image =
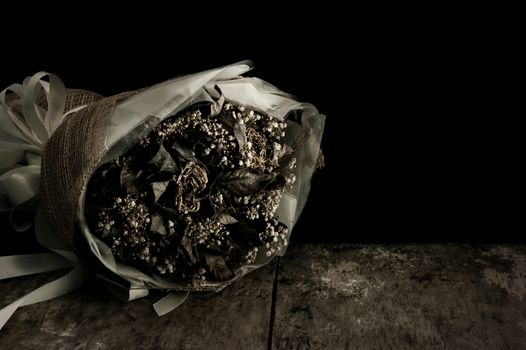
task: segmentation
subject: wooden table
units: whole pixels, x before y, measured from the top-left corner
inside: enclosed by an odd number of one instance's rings
[[[162,317],[156,316],[151,306],[152,298],[126,303],[121,302],[95,283],[88,284],[64,297],[20,309],[0,332],[0,349],[296,349],[526,349],[526,246],[520,245],[352,245],[325,244],[292,246],[283,258],[247,276],[220,293],[192,294],[187,302],[174,311]],[[32,276],[0,282],[2,306],[41,284],[46,276]]]

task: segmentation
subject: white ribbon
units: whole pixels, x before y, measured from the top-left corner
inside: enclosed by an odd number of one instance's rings
[[[26,78],[22,84],[13,84],[0,92],[0,211],[11,211],[10,220],[16,231],[25,231],[32,225],[32,216],[35,212],[37,201],[33,199],[38,196],[39,192],[41,156],[47,142],[64,118],[64,112],[66,93],[65,86],[58,76],[44,72],[40,72],[30,77]],[[43,96],[47,103],[47,110],[37,103]],[[45,76],[49,78],[49,82],[44,81]],[[26,215],[16,215],[17,212],[21,212]]]
[[[41,156],[48,140],[66,116],[64,112],[66,93],[64,85],[57,75],[40,72],[26,79],[22,84],[12,84],[0,93],[0,211],[11,211],[10,220],[16,231],[25,231],[32,225],[39,201],[41,166]],[[67,293],[81,284],[84,279],[84,274],[75,254],[63,248],[51,230],[41,208],[38,213],[35,228],[39,242],[45,247],[51,249],[53,253],[46,253],[0,257],[0,280],[10,278],[62,269],[75,266],[68,274],[37,289],[8,305],[0,310],[0,330],[19,307],[51,299]],[[37,103],[43,96],[47,102],[47,111]],[[43,80],[47,75],[49,82]]]
[[[0,131],[0,139],[12,144],[12,148],[22,151],[33,150],[36,154],[41,154],[47,141],[63,120],[66,91],[63,83],[58,76],[44,72],[40,72],[25,79],[23,84],[12,84],[0,93],[0,120],[2,127]],[[43,94],[46,98],[48,106],[46,110],[37,104],[38,100]],[[0,168],[14,165],[14,163],[8,164],[2,158]],[[42,79],[47,76],[49,77],[49,83]],[[13,93],[8,95],[9,90]],[[19,114],[16,109],[21,110]]]
[[[154,309],[159,316],[162,316],[170,312],[179,306],[188,298],[189,292],[172,292],[152,305]]]
[[[0,280],[10,278],[32,274],[57,270],[67,268],[73,266],[73,269],[65,275],[40,287],[28,294],[11,303],[0,310],[0,330],[18,308],[24,306],[52,299],[65,294],[76,288],[82,284],[84,280],[84,273],[82,267],[78,262],[77,256],[73,253],[65,249],[63,244],[51,229],[42,207],[38,208],[35,229],[38,241],[44,246],[50,249],[54,253],[46,253],[0,257]]]
[[[40,273],[57,270],[72,265],[68,260],[57,254],[53,253],[39,253],[37,254],[17,255],[0,257],[0,279],[4,279]]]

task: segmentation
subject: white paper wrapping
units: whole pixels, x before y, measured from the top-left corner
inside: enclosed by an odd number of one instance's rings
[[[260,79],[240,76],[251,69],[251,63],[247,61],[220,68],[172,79],[151,87],[118,104],[112,112],[110,127],[106,136],[106,152],[101,164],[120,156],[156,126],[164,119],[198,102],[215,100],[219,89],[226,99],[273,116],[281,120],[293,110],[301,114],[301,122],[289,122],[285,141],[293,146],[297,160],[296,181],[292,189],[285,193],[277,212],[278,219],[289,227],[289,235],[305,204],[310,187],[310,179],[314,170],[319,150],[325,117],[319,114],[314,106],[297,101],[289,95]],[[50,84],[41,80],[47,73],[39,73],[20,85],[12,85],[0,94],[0,101],[5,108],[0,108],[0,122],[6,124],[0,131],[0,209],[16,211],[17,207],[38,197],[40,166],[39,157],[47,140],[64,117],[64,107],[65,89],[59,78],[50,74]],[[109,247],[90,232],[84,214],[85,188],[79,199],[77,217],[81,233],[88,243],[91,251],[107,269],[129,282],[131,292],[127,294],[127,300],[147,296],[149,287],[182,291],[185,287],[155,275],[148,275],[135,268],[116,261]],[[40,242],[64,258],[51,258],[44,264],[48,269],[61,268],[74,264],[75,268],[69,274],[54,282],[51,287],[45,286],[18,300],[0,311],[0,329],[17,307],[44,300],[65,293],[82,281],[82,269],[75,255],[65,250],[57,248],[47,220],[41,213],[36,223]],[[153,306],[159,315],[164,314],[183,302],[188,293],[173,293]],[[268,263],[273,257],[266,257],[264,249],[260,249],[255,263],[240,268],[232,281]],[[25,120],[20,120],[12,111],[5,100],[7,90],[15,91],[19,96]],[[44,112],[31,98],[38,85],[47,92],[49,109]],[[26,270],[13,267],[6,269],[3,278],[46,270],[30,263]],[[9,260],[9,264],[19,264],[24,258],[20,257],[15,260]],[[25,222],[19,224],[19,229],[25,228]],[[209,283],[214,286],[227,284]],[[26,166],[18,165],[25,160]]]

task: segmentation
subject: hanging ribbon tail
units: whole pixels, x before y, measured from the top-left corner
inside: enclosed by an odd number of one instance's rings
[[[85,274],[83,269],[77,258],[76,254],[63,248],[63,244],[54,233],[51,229],[45,215],[42,207],[40,206],[37,211],[35,230],[39,243],[45,247],[52,250],[52,253],[46,253],[14,256],[0,257],[0,279],[10,278],[32,274],[46,272],[74,266],[72,270],[64,276],[50,282],[8,305],[0,310],[0,330],[18,308],[24,306],[52,299],[66,294],[80,286],[85,281]]]
[[[178,307],[188,298],[189,292],[172,292],[154,304],[153,303],[153,307],[158,316],[162,316],[172,311]]]
[[[39,288],[12,303],[0,310],[0,331],[5,324],[18,308],[24,306],[52,299],[68,293],[81,285],[84,280],[84,272],[80,265],[76,265],[73,270],[66,275]]]
[[[55,253],[40,253],[36,254],[17,255],[9,256],[4,256],[0,257],[0,280],[5,279],[52,271],[70,267],[72,266],[72,262]]]

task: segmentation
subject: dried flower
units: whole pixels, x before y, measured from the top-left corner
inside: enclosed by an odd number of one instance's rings
[[[212,114],[200,108],[194,107],[166,119],[127,153],[98,169],[90,182],[88,200],[90,222],[96,235],[108,244],[118,260],[154,274],[159,274],[195,289],[206,288],[207,281],[225,281],[231,279],[238,268],[254,262],[259,254],[274,255],[287,245],[287,227],[276,220],[276,211],[286,188],[294,183],[292,148],[281,141],[287,123],[227,101]]]
[[[188,162],[176,180],[177,185],[175,198],[177,207],[179,211],[187,213],[188,212],[195,212],[199,210],[200,204],[197,197],[205,188],[208,181],[206,170],[202,167],[194,162]]]

